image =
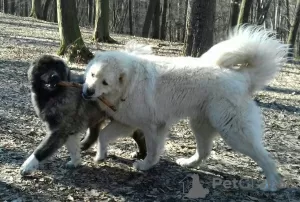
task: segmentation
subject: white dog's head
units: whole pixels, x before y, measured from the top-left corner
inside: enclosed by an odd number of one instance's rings
[[[96,54],[95,58],[88,64],[85,75],[85,82],[83,86],[83,97],[86,99],[94,99],[100,96],[105,95],[112,95],[116,99],[120,98],[123,94],[127,85],[128,77],[131,65],[130,57],[125,53],[116,51],[110,51],[108,52],[103,52]]]

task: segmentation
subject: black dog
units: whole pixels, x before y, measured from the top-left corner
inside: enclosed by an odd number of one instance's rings
[[[59,81],[83,81],[82,76],[74,76],[64,62],[60,58],[48,55],[44,55],[34,61],[28,71],[28,78],[31,85],[31,93],[32,103],[39,118],[43,121],[46,126],[47,131],[47,135],[27,160],[23,164],[20,169],[22,175],[29,173],[38,167],[38,164],[50,156],[65,144],[70,154],[71,159],[67,164],[68,167],[75,167],[81,164],[81,159],[80,151],[88,149],[96,140],[100,129],[105,120],[109,117],[101,110],[97,101],[91,101],[83,99],[81,95],[81,89],[72,87],[67,87],[59,85]],[[139,148],[139,157],[143,158],[146,154],[145,140],[141,131],[135,131],[133,137],[137,143]],[[88,132],[80,145],[80,134],[84,133],[88,128]]]

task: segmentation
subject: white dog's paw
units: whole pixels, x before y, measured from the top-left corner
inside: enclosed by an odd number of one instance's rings
[[[81,159],[79,159],[74,161],[72,160],[71,160],[66,163],[66,167],[70,169],[76,168],[77,167],[81,165]]]
[[[39,164],[39,162],[34,155],[35,154],[31,154],[31,156],[24,162],[20,168],[20,174],[23,176],[29,174],[34,170],[38,168]]]
[[[107,152],[101,152],[99,155],[98,151],[96,155],[94,158],[94,162],[99,162],[104,161],[107,157]]]
[[[134,162],[133,167],[138,170],[143,170],[141,171],[149,170],[152,166],[153,168],[153,165],[148,163],[147,161],[143,160],[138,160]]]
[[[180,158],[176,160],[176,163],[181,166],[186,167],[194,167],[198,165],[199,165],[199,161],[198,161],[192,157],[190,158]]]
[[[269,180],[265,180],[263,183],[259,185],[259,189],[263,191],[269,191],[274,192],[281,188],[282,188],[282,182],[279,176],[273,179]]]

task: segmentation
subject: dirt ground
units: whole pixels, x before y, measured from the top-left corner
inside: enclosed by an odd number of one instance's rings
[[[109,146],[109,158],[105,162],[97,164],[93,162],[94,150],[83,152],[83,165],[76,169],[68,169],[64,166],[69,157],[64,147],[52,158],[47,160],[38,170],[28,177],[21,177],[19,173],[19,167],[39,143],[45,135],[44,127],[34,113],[30,100],[30,92],[27,80],[27,70],[32,59],[42,54],[50,53],[55,54],[59,45],[59,36],[57,24],[35,20],[31,18],[23,18],[0,14],[0,151],[0,201],[105,201],[109,202],[120,201],[140,202],[153,201],[217,201],[231,202],[236,201],[276,201],[291,202],[300,201],[300,65],[293,64],[285,66],[275,80],[254,98],[262,110],[265,126],[264,142],[267,148],[276,160],[284,182],[284,188],[277,192],[273,193],[259,191],[255,186],[263,180],[263,176],[258,166],[250,159],[231,150],[220,138],[216,138],[211,157],[197,169],[186,169],[175,164],[175,159],[182,156],[191,156],[195,150],[194,139],[185,119],[171,129],[165,152],[159,164],[147,172],[137,172],[132,167],[133,160],[129,154],[135,150],[134,142],[130,138],[121,139]],[[85,28],[81,29],[85,41],[89,48],[94,51],[99,48],[106,50],[119,48],[130,39],[134,39],[144,43],[153,45],[156,53],[162,55],[179,55],[182,44],[112,34],[112,37],[122,43],[118,45],[104,44],[94,45],[91,40],[92,30]],[[199,176],[200,182],[207,191],[207,195],[197,199],[186,198],[194,176]],[[242,185],[234,186],[227,183],[235,180],[242,181]],[[70,64],[75,69],[79,70],[82,65]],[[225,184],[216,186],[216,182],[226,182]]]

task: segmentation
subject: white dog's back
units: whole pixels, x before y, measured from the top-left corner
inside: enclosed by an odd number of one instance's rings
[[[189,117],[192,130],[195,135],[197,144],[197,151],[192,157],[180,159],[176,163],[186,166],[193,166],[198,164],[210,154],[214,137],[218,132],[226,142],[234,149],[250,157],[262,167],[267,177],[267,182],[263,189],[268,190],[276,190],[279,181],[275,165],[264,148],[261,141],[262,127],[259,109],[251,99],[252,93],[260,88],[276,75],[286,58],[288,46],[284,45],[268,32],[260,28],[248,26],[239,28],[233,31],[229,39],[216,45],[199,58],[167,58],[155,56],[151,57],[137,54],[133,51],[114,51],[101,54],[91,64],[83,92],[93,97],[104,96],[115,104],[118,109],[117,112],[106,111],[117,121],[106,132],[101,141],[107,142],[111,134],[122,133],[121,129],[129,127],[142,129],[145,134],[147,149],[147,156],[144,161],[137,161],[134,165],[137,169],[146,170],[158,163],[160,152],[163,147],[165,137],[171,124],[184,117]],[[101,156],[99,150],[96,156]]]

